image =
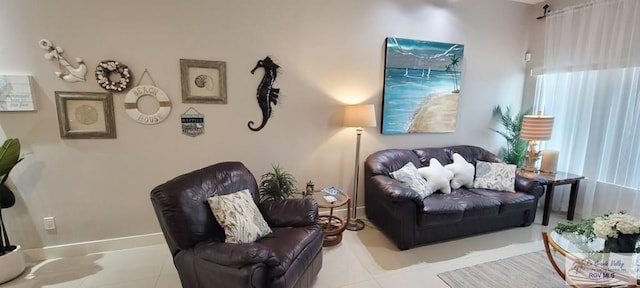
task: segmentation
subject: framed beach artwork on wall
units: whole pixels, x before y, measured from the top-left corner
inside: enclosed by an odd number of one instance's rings
[[[461,70],[464,50],[464,45],[459,44],[435,42],[388,37],[386,41],[385,66],[381,134],[434,133],[455,132],[462,74]]]

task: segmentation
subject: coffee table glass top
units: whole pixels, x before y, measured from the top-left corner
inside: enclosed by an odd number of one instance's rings
[[[566,277],[571,278],[572,282],[581,283],[584,285],[595,283],[606,284],[619,283],[619,285],[634,285],[640,277],[640,260],[637,253],[602,253],[604,246],[604,239],[597,238],[592,241],[588,241],[582,236],[570,233],[559,233],[552,231],[549,238],[553,258],[560,269],[565,271]],[[554,247],[555,244],[569,255],[564,256]],[[636,249],[640,248],[636,243]],[[625,277],[628,275],[632,277]]]

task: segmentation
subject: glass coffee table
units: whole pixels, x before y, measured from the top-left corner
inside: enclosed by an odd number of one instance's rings
[[[351,211],[351,198],[339,190],[335,195],[331,195],[322,191],[314,191],[312,194],[313,199],[317,202],[319,208],[325,208],[329,209],[329,215],[320,215],[318,220],[322,227],[324,236],[323,247],[334,246],[340,243],[342,239],[342,234],[346,227],[350,219]],[[334,215],[334,208],[343,207],[341,206],[347,205],[347,215],[346,220]],[[331,196],[334,198],[328,198],[325,196]]]
[[[554,269],[567,283],[573,287],[638,287],[640,274],[638,272],[639,263],[638,258],[638,253],[603,253],[604,243],[604,239],[596,239],[590,242],[586,241],[584,237],[570,233],[558,233],[554,231],[550,232],[542,232],[542,238],[544,243],[545,251],[550,262]]]

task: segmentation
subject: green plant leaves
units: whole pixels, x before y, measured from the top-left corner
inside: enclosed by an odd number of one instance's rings
[[[503,131],[498,130],[491,128],[491,130],[503,136],[507,142],[507,146],[502,148],[499,153],[503,160],[504,161],[509,164],[514,164],[518,167],[521,167],[524,161],[528,146],[528,141],[520,139],[520,134],[522,126],[523,117],[531,113],[531,108],[530,108],[515,115],[512,115],[511,107],[507,106],[504,110],[499,106],[496,106],[493,111],[493,118],[499,120],[503,127]]]
[[[10,139],[7,139],[4,143],[0,148],[0,176],[3,176],[10,172],[13,167],[19,162],[20,150],[20,144],[19,139],[14,138]]]
[[[297,182],[293,176],[293,175],[285,171],[278,165],[272,165],[273,171],[265,173],[261,177],[261,182],[259,188],[261,201],[290,198],[292,196],[297,193],[297,189],[295,185]]]

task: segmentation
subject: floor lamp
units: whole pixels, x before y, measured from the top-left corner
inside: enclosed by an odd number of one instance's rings
[[[543,116],[540,111],[537,115],[525,115],[523,119],[520,135],[520,138],[524,140],[529,140],[529,149],[526,155],[526,160],[523,169],[532,172],[539,172],[535,164],[540,157],[541,152],[536,149],[539,140],[549,140],[552,133],[554,118],[553,116]]]
[[[360,160],[359,159],[361,135],[364,127],[376,127],[375,108],[373,104],[363,104],[361,105],[353,105],[345,106],[344,122],[343,126],[350,127],[356,127],[357,140],[356,143],[355,166],[354,181],[354,186],[353,190],[351,215],[349,223],[347,225],[346,229],[353,231],[358,231],[364,229],[364,221],[357,219],[357,202]]]

